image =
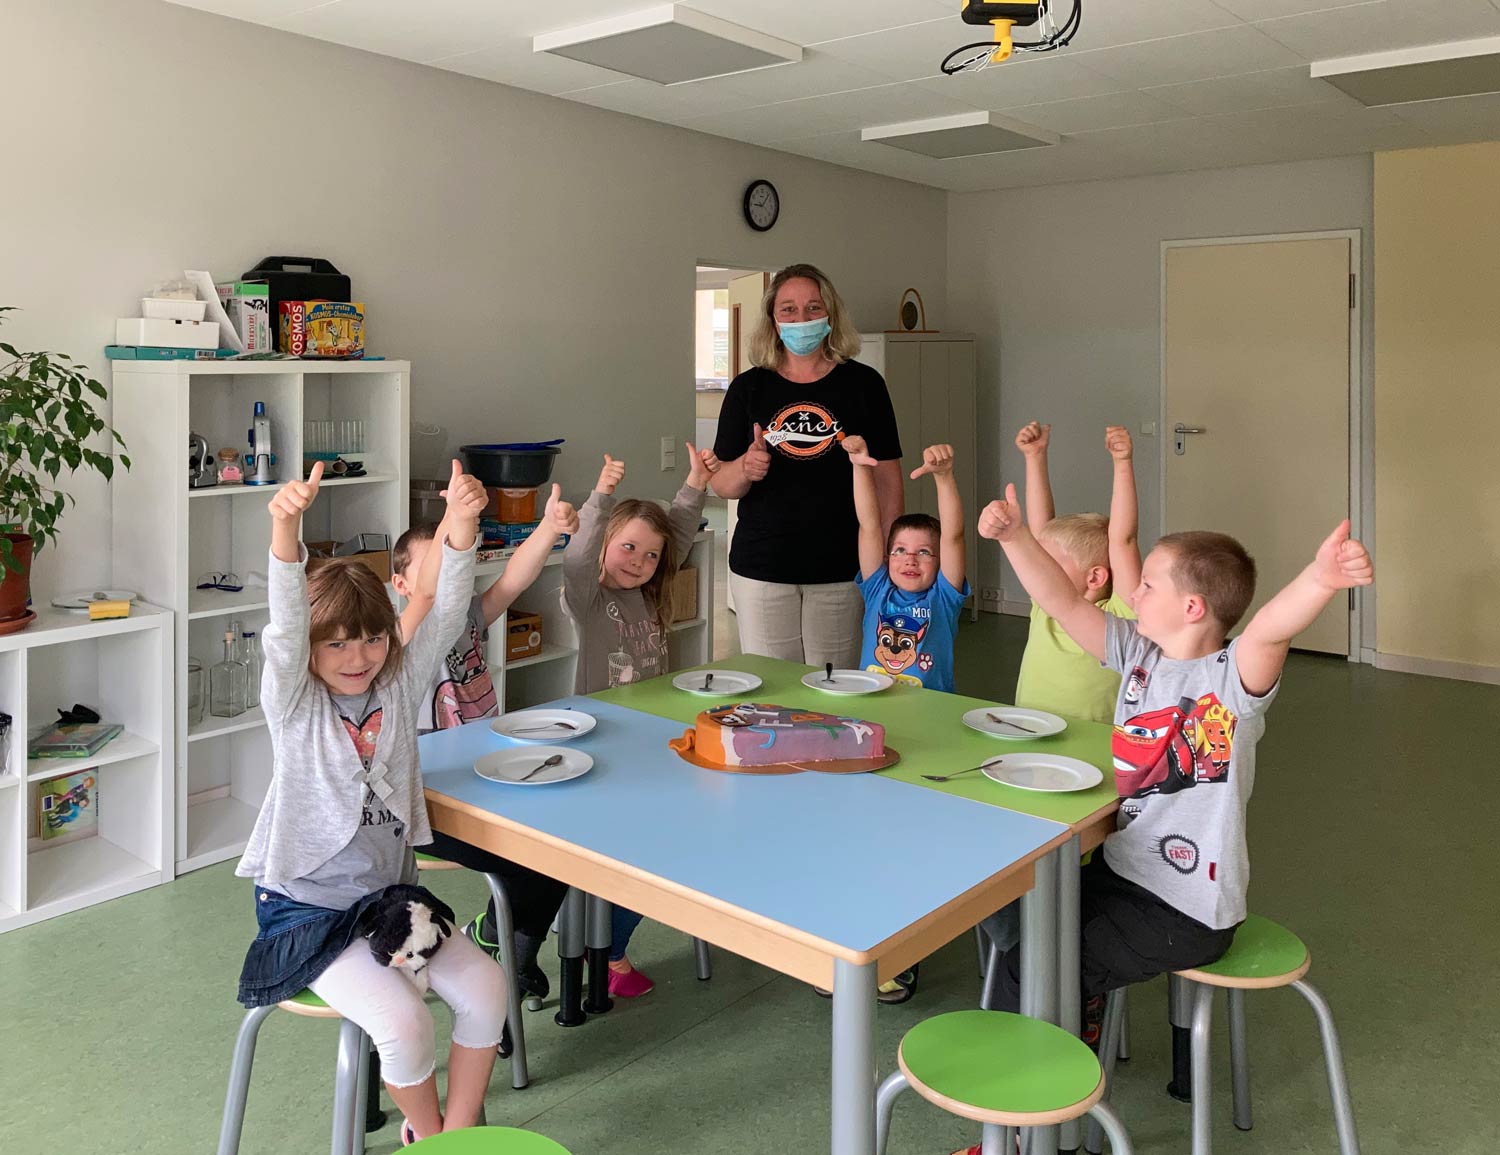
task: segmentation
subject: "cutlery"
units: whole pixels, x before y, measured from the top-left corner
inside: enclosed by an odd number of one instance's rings
[[[833,672],[834,668],[832,661],[825,664],[825,677],[824,682],[828,684],[834,684]]]
[[[576,731],[578,726],[565,721],[556,721],[547,724],[514,729],[509,732],[515,734],[560,729],[568,731]]]
[[[711,672],[706,675],[702,690],[707,691],[710,689],[714,676]]]
[[[542,763],[524,775],[512,780],[515,782],[522,782],[526,781],[542,770],[560,764],[563,760],[562,754],[554,754]]]
[[[992,713],[986,712],[986,717],[992,722],[996,724],[1008,726],[1016,730],[1026,734],[1035,736],[1037,732],[1020,725],[1008,719],[999,717]]]
[[[936,782],[945,782],[952,778],[991,766],[1000,764],[1004,759],[994,758],[976,766],[941,776],[927,775],[921,775],[925,780]]]

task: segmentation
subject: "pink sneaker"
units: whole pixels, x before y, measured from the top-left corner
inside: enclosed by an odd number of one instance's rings
[[[626,998],[640,997],[652,991],[655,984],[642,972],[633,968],[627,972],[621,973],[611,969],[609,974],[608,985],[609,994],[613,997]]]

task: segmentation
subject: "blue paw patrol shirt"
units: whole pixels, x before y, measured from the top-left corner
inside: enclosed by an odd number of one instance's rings
[[[946,692],[954,691],[953,658],[957,621],[970,589],[966,580],[962,591],[955,588],[940,571],[931,587],[915,594],[901,590],[892,581],[886,567],[865,579],[855,578],[865,602],[861,667],[869,671],[885,673],[899,680]]]

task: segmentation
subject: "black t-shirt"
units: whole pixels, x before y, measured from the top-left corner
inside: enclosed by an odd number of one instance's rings
[[[858,569],[858,524],[852,496],[852,465],[839,443],[843,435],[862,435],[876,460],[900,459],[901,449],[894,411],[884,379],[871,367],[848,360],[812,384],[796,383],[759,366],[737,376],[728,388],[721,411],[714,451],[725,462],[740,458],[750,446],[756,422],[764,429],[772,463],[765,479],[755,483],[741,500],[729,560],[731,572],[756,580],[787,584],[816,584],[852,581]]]

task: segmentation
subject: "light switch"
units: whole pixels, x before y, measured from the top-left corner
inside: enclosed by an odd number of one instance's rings
[[[663,472],[674,470],[676,465],[675,438],[669,436],[660,438],[660,468]]]
[[[1142,422],[1140,426],[1140,434],[1146,436],[1153,436],[1156,434],[1157,426],[1155,422]]]

